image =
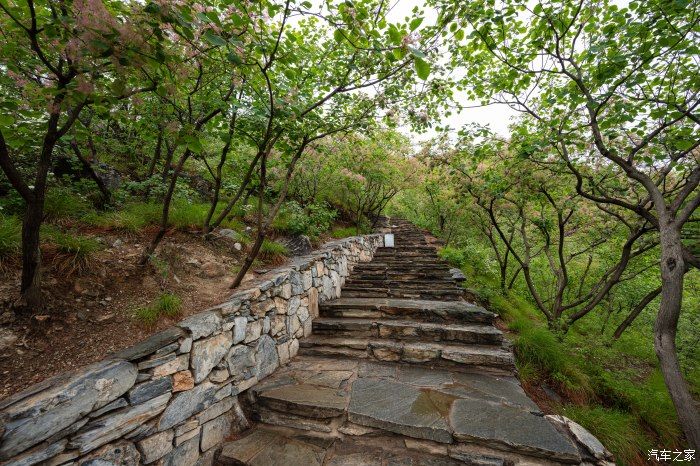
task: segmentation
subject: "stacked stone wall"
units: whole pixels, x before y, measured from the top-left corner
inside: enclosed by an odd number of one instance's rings
[[[300,338],[310,335],[312,321],[318,314],[318,303],[339,297],[341,286],[356,263],[370,260],[382,241],[382,235],[368,235],[331,242],[312,254],[294,259],[292,264],[272,271],[238,291],[222,304],[192,316],[136,345],[88,367],[52,378],[0,402],[0,464],[17,466],[38,464],[103,466],[110,464],[149,464],[174,466],[211,465],[215,452],[225,437],[247,427],[247,421],[238,400],[240,395],[296,355]]]

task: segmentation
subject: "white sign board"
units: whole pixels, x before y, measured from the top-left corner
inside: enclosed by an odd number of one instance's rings
[[[384,237],[384,247],[394,247],[394,234],[385,234]]]

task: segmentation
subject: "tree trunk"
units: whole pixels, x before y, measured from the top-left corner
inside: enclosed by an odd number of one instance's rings
[[[685,266],[683,258],[680,231],[674,219],[665,213],[659,217],[659,225],[661,256],[661,269],[662,287],[660,308],[654,327],[655,348],[663,376],[676,410],[681,427],[691,448],[698,452],[700,448],[700,415],[691,395],[687,384],[683,377],[677,355],[675,339],[681,308]]]
[[[42,302],[41,293],[41,262],[40,239],[40,227],[43,219],[44,195],[37,192],[36,195],[37,199],[27,203],[22,228],[22,261],[21,292],[24,303],[30,310],[35,309],[40,307]]]
[[[186,149],[177,164],[172,175],[167,193],[163,201],[163,205],[160,225],[158,231],[144,251],[140,260],[139,265],[146,265],[167,231],[167,229],[169,218],[169,213],[177,182],[180,174],[186,161],[191,154],[190,150]]]

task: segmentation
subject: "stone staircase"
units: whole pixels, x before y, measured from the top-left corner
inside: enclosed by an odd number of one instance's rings
[[[576,446],[562,428],[547,420],[523,391],[516,377],[513,354],[501,332],[493,326],[495,315],[463,299],[463,290],[447,265],[441,261],[425,233],[408,222],[395,220],[390,231],[395,234],[395,248],[379,248],[371,262],[357,265],[342,289],[342,298],[323,303],[313,323],[313,334],[301,341],[299,356],[248,391],[248,411],[257,424],[240,438],[225,444],[217,460],[220,465],[472,465],[581,464],[586,452]]]

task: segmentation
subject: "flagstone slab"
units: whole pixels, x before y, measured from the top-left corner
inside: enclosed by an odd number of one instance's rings
[[[475,442],[491,446],[498,445],[506,449],[573,463],[580,463],[580,457],[577,449],[569,439],[560,432],[547,420],[543,417],[515,407],[478,399],[465,399],[457,399],[452,403],[449,419],[453,432],[454,438],[460,441]]]
[[[426,439],[449,444],[452,440],[447,421],[450,406],[454,398],[428,389],[423,389],[407,384],[382,379],[367,378],[356,380],[352,386],[347,418],[352,422],[367,426],[380,428],[388,431],[413,437]]]

